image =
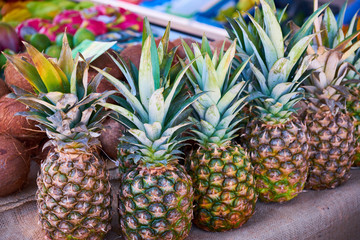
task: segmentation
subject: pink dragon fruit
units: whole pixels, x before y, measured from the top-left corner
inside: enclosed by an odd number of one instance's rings
[[[97,37],[97,35],[105,34],[107,31],[107,27],[105,23],[104,22],[93,19],[84,19],[84,20],[81,25],[80,28],[85,28],[90,31],[94,33]]]
[[[53,23],[56,24],[66,24],[70,23],[75,24],[81,24],[83,20],[83,17],[80,11],[72,10],[65,10],[59,14],[53,19]]]
[[[48,20],[37,18],[33,18],[35,19],[30,19],[26,20],[17,26],[15,30],[20,37],[21,39],[25,39],[25,35],[32,35],[39,32],[42,28],[45,28],[52,24],[51,23],[49,20]]]
[[[130,28],[137,31],[141,32],[143,28],[142,19],[137,15],[128,11],[121,9],[122,14],[117,20],[114,24],[110,24],[109,27],[110,28],[113,30],[124,30]]]
[[[84,19],[81,13],[81,12],[73,10],[66,10],[56,16],[53,21],[53,25],[58,26],[58,30],[57,28],[55,32],[57,34],[65,31],[65,28],[69,34],[75,34],[77,30],[81,25],[83,23]]]

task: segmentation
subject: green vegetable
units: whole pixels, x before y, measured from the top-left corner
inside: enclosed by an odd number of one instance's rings
[[[32,35],[30,39],[30,44],[36,48],[36,49],[40,51],[44,51],[46,49],[51,45],[51,41],[50,40],[45,34],[41,34],[37,33],[33,35]]]
[[[57,60],[60,56],[61,51],[61,47],[57,45],[51,45],[53,46],[49,46],[46,50],[45,53],[49,56],[55,58],[57,58]]]
[[[79,28],[75,34],[74,37],[74,45],[77,46],[83,41],[85,40],[89,40],[94,41],[95,39],[95,35],[90,31],[84,28]]]

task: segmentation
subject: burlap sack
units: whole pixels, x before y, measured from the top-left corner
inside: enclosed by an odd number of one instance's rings
[[[252,218],[243,226],[239,229],[222,233],[213,233],[205,232],[194,227],[187,239],[196,240],[293,240],[360,240],[360,170],[352,170],[352,178],[344,185],[332,190],[320,191],[319,192],[311,191],[301,194],[296,198],[289,202],[282,204],[266,204],[258,202],[256,208],[256,212]],[[29,183],[21,192],[5,198],[0,198],[0,240],[39,240],[44,239],[44,235],[37,222],[37,215],[36,204],[34,195],[36,191],[35,181],[37,166],[32,165],[31,177]],[[113,197],[113,230],[107,235],[106,240],[120,240],[118,221],[117,210],[117,198]],[[116,196],[119,183],[116,167],[111,163],[108,167],[110,172],[113,195]]]

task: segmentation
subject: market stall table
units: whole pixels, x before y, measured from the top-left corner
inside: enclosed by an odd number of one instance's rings
[[[318,191],[307,191],[289,202],[281,204],[272,203],[268,204],[258,202],[254,216],[240,229],[222,233],[215,233],[205,232],[194,227],[187,239],[196,240],[236,240],[240,239],[263,240],[281,240],[279,239],[289,240],[293,239],[300,240],[304,239],[315,240],[355,240],[360,239],[360,169],[355,169],[351,170],[352,178],[344,185],[332,190]],[[0,198],[0,240],[37,240],[44,239],[44,235],[40,227],[37,223],[37,212],[35,198],[36,187],[35,180],[38,168],[37,164],[33,164],[29,184],[21,191],[8,197]],[[107,235],[106,240],[116,240],[123,239],[116,232],[118,219],[116,215],[113,218],[113,230]],[[111,166],[111,175],[114,190],[118,189],[116,177],[116,167]],[[113,209],[116,209],[116,197],[113,202]]]

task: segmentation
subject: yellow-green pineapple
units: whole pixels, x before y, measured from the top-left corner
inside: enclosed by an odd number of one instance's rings
[[[310,172],[306,187],[312,189],[319,190],[329,188],[334,188],[344,182],[350,177],[349,172],[352,162],[355,148],[354,125],[353,121],[346,109],[346,98],[350,93],[345,85],[350,67],[349,58],[353,57],[354,53],[360,45],[359,41],[355,43],[353,41],[359,33],[351,33],[350,30],[344,38],[344,32],[336,26],[342,26],[342,23],[337,23],[333,14],[329,8],[326,11],[322,21],[322,26],[323,35],[317,34],[316,41],[316,52],[313,48],[309,47],[308,54],[315,54],[316,58],[312,60],[309,69],[313,71],[311,74],[309,83],[304,87],[310,95],[307,97],[308,103],[307,115],[305,121],[308,127],[310,138],[309,144],[310,162]],[[315,24],[315,31],[319,31],[319,27],[320,23]],[[338,21],[342,21],[343,17],[339,16]]]
[[[41,225],[45,231],[48,239],[64,240],[77,239],[91,240],[102,239],[110,229],[111,211],[111,204],[110,185],[106,168],[104,162],[97,154],[97,148],[100,144],[97,138],[100,134],[102,120],[107,116],[104,110],[94,107],[96,103],[103,102],[110,92],[102,94],[96,93],[96,89],[101,79],[101,75],[97,76],[88,83],[89,62],[80,61],[79,53],[74,60],[65,35],[60,59],[47,59],[31,45],[24,43],[30,56],[33,61],[34,65],[14,56],[7,56],[8,60],[13,63],[16,68],[34,87],[35,93],[30,93],[15,87],[15,93],[10,95],[30,107],[29,112],[21,113],[29,119],[39,122],[39,128],[47,133],[49,140],[47,144],[53,147],[42,164],[40,173],[37,179],[38,190],[36,196]]]
[[[244,104],[244,99],[241,95],[245,85],[244,81],[238,81],[239,76],[249,61],[246,61],[239,66],[232,75],[229,74],[235,54],[236,43],[235,41],[224,54],[223,48],[218,52],[211,52],[208,41],[204,35],[201,47],[194,43],[192,47],[194,51],[183,41],[183,46],[190,61],[195,60],[195,62],[186,73],[190,83],[189,87],[193,93],[206,93],[193,103],[194,113],[191,119],[193,124],[192,133],[197,144],[186,160],[190,174],[193,180],[195,195],[194,223],[199,227],[207,231],[225,231],[240,227],[253,215],[257,198],[255,190],[255,181],[253,175],[253,169],[248,156],[241,146],[232,141],[238,131],[239,113]],[[184,67],[184,62],[180,61]]]
[[[121,139],[122,143],[132,147],[131,151],[123,153],[132,159],[127,163],[122,165],[122,174],[119,198],[119,209],[121,229],[126,239],[184,239],[189,233],[193,216],[193,191],[191,179],[182,165],[178,161],[183,153],[179,150],[186,139],[180,137],[181,133],[187,129],[190,123],[186,121],[190,111],[188,107],[196,100],[197,96],[190,97],[184,88],[184,81],[183,77],[188,67],[182,69],[177,66],[171,66],[176,48],[168,52],[169,25],[157,49],[147,20],[145,20],[144,27],[142,51],[139,69],[133,66],[129,69],[123,60],[117,61],[113,59],[123,73],[129,85],[124,84],[119,80],[104,72],[99,70],[119,91],[126,98],[118,104],[102,104],[102,106],[113,110],[115,118],[129,129]]]
[[[301,100],[303,95],[299,89],[300,84],[309,76],[307,68],[311,61],[312,56],[301,57],[314,36],[308,34],[311,22],[324,8],[320,9],[307,20],[297,34],[286,44],[279,22],[274,11],[265,0],[260,0],[262,10],[256,9],[254,18],[249,14],[251,24],[249,28],[242,17],[230,21],[233,30],[231,36],[239,40],[238,53],[241,58],[253,54],[250,66],[252,73],[247,76],[252,80],[249,88],[250,96],[251,104],[255,117],[248,125],[245,132],[245,139],[252,163],[255,169],[256,188],[260,199],[267,202],[280,202],[289,201],[300,193],[304,188],[308,172],[308,135],[306,125],[295,115],[296,109],[295,104]]]
[[[359,50],[360,42],[352,36],[360,34],[356,31],[356,27],[358,24],[358,18],[357,14],[354,15],[349,24],[345,33],[343,24],[347,5],[347,1],[346,1],[339,13],[336,20],[330,8],[326,8],[326,13],[323,19],[323,24],[321,25],[322,35],[322,44],[328,49],[334,49],[341,45],[338,45],[347,38],[353,38],[345,47],[342,51],[343,53],[347,52],[343,60],[343,61],[351,64],[352,66],[347,73],[344,81],[349,89],[349,93],[346,100],[347,111],[354,118],[354,136],[357,140],[357,144],[353,160],[353,166],[360,166],[360,125],[360,86],[359,82],[360,76],[356,71],[360,71],[360,48]]]

